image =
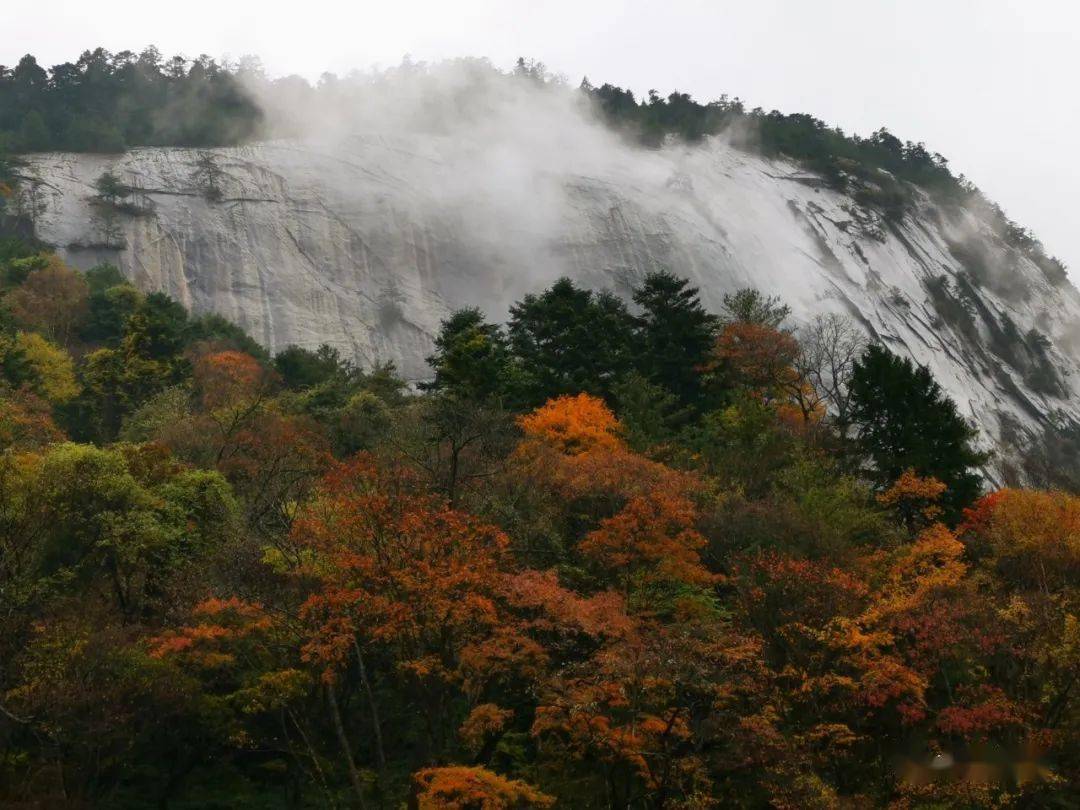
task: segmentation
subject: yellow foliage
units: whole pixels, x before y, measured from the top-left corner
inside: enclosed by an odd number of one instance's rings
[[[17,345],[40,381],[40,393],[52,404],[64,404],[79,394],[72,358],[65,350],[38,334],[29,332],[19,332],[16,338]]]

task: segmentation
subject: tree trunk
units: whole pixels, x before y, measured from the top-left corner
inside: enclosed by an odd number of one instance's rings
[[[386,760],[381,730],[381,722],[375,697],[368,675],[364,659],[358,643],[354,637],[354,647],[357,659],[360,677],[370,707],[374,732],[374,738],[381,782],[385,785],[386,777]]]
[[[362,810],[366,810],[363,794],[363,785],[352,755],[352,750],[345,732],[336,696],[331,685],[327,684],[326,691],[331,717],[348,770],[350,781],[356,795],[358,807]]]

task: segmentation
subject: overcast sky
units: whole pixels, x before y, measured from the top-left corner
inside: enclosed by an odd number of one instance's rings
[[[814,114],[853,133],[867,134],[883,124],[904,139],[921,140],[950,159],[954,171],[963,172],[1070,265],[1073,281],[1080,280],[1080,244],[1074,201],[1080,182],[1076,135],[1080,130],[1080,5],[1064,0],[711,0],[391,0],[377,3],[316,0],[285,4],[267,0],[191,0],[170,4],[125,0],[0,1],[0,64],[12,64],[29,51],[45,66],[75,59],[82,50],[99,45],[114,51],[156,45],[166,54],[230,56],[258,54],[271,75],[297,73],[315,79],[321,72],[397,64],[406,53],[418,61],[457,56],[487,56],[498,66],[509,67],[519,54],[539,59],[575,83],[585,74],[595,83],[610,81],[642,93],[650,89],[687,91],[703,101],[729,92],[754,106]]]

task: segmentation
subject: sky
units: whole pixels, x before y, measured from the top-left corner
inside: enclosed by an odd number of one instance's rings
[[[848,131],[866,135],[884,124],[900,138],[920,141],[948,158],[955,173],[964,173],[1067,264],[1074,282],[1080,281],[1080,238],[1073,201],[1080,186],[1076,133],[1080,131],[1080,96],[1073,85],[1080,74],[1080,4],[1059,0],[717,0],[414,0],[278,3],[268,0],[189,0],[179,5],[127,0],[51,0],[46,5],[23,0],[0,0],[0,64],[12,64],[29,51],[45,66],[75,59],[82,50],[100,45],[114,51],[155,45],[167,55],[230,57],[258,54],[270,75],[300,74],[314,81],[322,72],[395,65],[407,54],[416,62],[463,56],[486,56],[499,67],[510,67],[519,55],[537,59],[576,84],[585,75],[595,84],[607,81],[644,93],[653,87],[665,94],[675,88],[705,101],[726,93],[767,109],[810,113]]]

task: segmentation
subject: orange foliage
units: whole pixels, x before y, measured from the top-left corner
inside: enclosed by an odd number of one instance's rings
[[[689,584],[710,585],[718,579],[702,565],[698,551],[706,545],[705,539],[693,528],[697,515],[692,501],[676,494],[656,491],[631,499],[618,514],[602,522],[599,528],[586,536],[580,545],[580,551],[626,576],[639,573],[648,581],[684,582]]]
[[[502,810],[510,808],[544,808],[554,805],[554,798],[543,793],[525,782],[508,779],[481,767],[450,766],[421,770],[413,775],[413,798],[411,805],[419,810]]]
[[[230,646],[235,642],[272,630],[273,622],[262,605],[233,597],[225,600],[214,598],[206,600],[195,607],[192,612],[198,623],[167,632],[150,640],[150,657],[155,658],[164,658],[181,654],[194,664],[207,668],[214,668],[231,664],[236,660]]]
[[[585,773],[605,772],[612,806],[627,806],[632,796],[644,796],[643,803],[650,803],[672,793],[706,800],[713,788],[701,751],[726,747],[718,739],[729,739],[744,706],[760,704],[767,681],[762,668],[761,647],[757,640],[723,630],[712,621],[683,617],[674,627],[650,626],[646,633],[607,645],[578,665],[564,669],[546,683],[533,719],[532,734],[550,756],[561,755],[567,769],[579,768]],[[697,722],[706,706],[710,721]]]
[[[997,569],[1011,581],[1037,587],[1045,591],[1059,591],[1073,585],[1080,576],[1080,497],[1059,492],[1006,489],[984,497],[965,513],[965,521],[960,530],[961,535],[977,554],[993,557]]]
[[[777,397],[780,392],[798,384],[798,376],[794,369],[794,364],[799,352],[798,342],[791,335],[764,324],[744,322],[727,323],[718,339],[714,352],[715,360],[729,369],[738,383],[769,398]]]
[[[581,394],[574,396],[562,396],[552,400],[534,411],[519,418],[518,423],[527,439],[539,441],[567,455],[575,455],[601,450],[612,451],[624,449],[625,445],[620,437],[621,425],[602,400],[587,394]]]
[[[254,357],[242,352],[229,350],[203,355],[196,360],[193,367],[193,379],[203,405],[209,409],[235,406],[252,400],[264,393],[269,381],[269,375]]]
[[[625,603],[621,596],[611,592],[604,592],[585,598],[560,585],[554,571],[543,572],[526,570],[507,577],[503,583],[503,595],[519,615],[527,616],[527,626],[545,633],[557,633],[561,635],[580,634],[597,639],[611,639],[626,638],[638,625],[625,613]]]
[[[685,491],[693,488],[696,483],[693,478],[632,452],[621,438],[621,425],[601,399],[584,394],[575,397],[565,396],[552,400],[532,413],[520,418],[519,423],[525,435],[514,454],[523,475],[535,481],[536,485],[566,498],[612,496],[624,498],[646,493],[660,487],[675,491]]]
[[[938,504],[947,489],[946,485],[935,477],[919,477],[913,469],[909,468],[903,472],[889,488],[877,496],[877,500],[882,506],[895,510],[910,531],[914,531],[931,523],[941,515],[943,510]]]
[[[26,390],[18,392],[7,398],[0,399],[0,449],[10,449],[22,451],[39,449],[64,439],[64,434],[54,423],[49,404]]]
[[[492,703],[484,703],[473,708],[469,715],[458,730],[458,734],[467,750],[474,754],[479,753],[485,742],[489,737],[501,731],[514,714],[513,710],[503,709]]]
[[[323,667],[326,679],[344,664],[358,639],[390,649],[400,671],[423,683],[460,685],[478,694],[485,680],[534,673],[545,657],[541,647],[517,631],[501,600],[508,539],[501,531],[472,517],[447,508],[441,499],[419,491],[415,477],[401,470],[378,470],[370,458],[362,455],[335,467],[323,480],[318,496],[294,523],[293,542],[318,554],[309,571],[323,583],[302,608],[301,615],[311,623],[311,634],[303,650],[306,659]]]

